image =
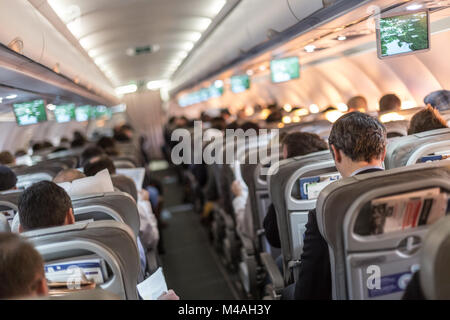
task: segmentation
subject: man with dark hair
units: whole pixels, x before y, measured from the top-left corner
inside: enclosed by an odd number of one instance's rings
[[[334,123],[329,138],[330,149],[337,168],[343,178],[361,174],[374,172],[383,170],[383,162],[385,157],[387,140],[385,127],[376,119],[361,112],[352,112],[344,115]],[[332,299],[332,287],[330,261],[328,245],[319,230],[316,217],[316,209],[309,211],[304,238],[304,242],[298,279],[294,285],[285,289],[284,298],[292,298],[292,290],[295,285],[294,298],[298,300],[316,299]]]
[[[8,167],[6,166],[0,166],[0,192],[11,190],[16,188],[17,178],[16,174]]]
[[[111,148],[115,149],[115,141],[113,138],[107,137],[101,137],[98,141],[96,145],[104,150]]]
[[[0,165],[14,165],[15,163],[15,159],[13,155],[8,151],[2,151],[4,152],[0,152]]]
[[[101,157],[96,157],[91,159],[88,163],[85,164],[84,168],[84,172],[86,176],[94,176],[99,172],[105,169],[108,169],[110,175],[114,175],[116,173],[116,169],[112,160],[107,156],[99,156]]]
[[[329,149],[327,143],[316,134],[304,132],[294,132],[285,136],[282,140],[283,159],[306,155],[312,153]],[[276,213],[273,203],[271,204],[264,219],[263,224],[268,242],[272,246],[276,248],[281,248],[281,243],[278,228]]]
[[[42,181],[34,184],[24,191],[20,197],[18,206],[20,222],[19,232],[24,232],[38,229],[54,227],[73,224],[75,223],[75,219],[70,198],[64,189],[52,182],[46,181]]]
[[[399,111],[401,107],[401,101],[399,97],[397,95],[393,94],[386,94],[380,99],[379,104],[379,114],[383,113]]]
[[[248,122],[243,123],[240,127],[244,132],[252,129],[256,131],[256,133],[257,135],[260,128],[258,124],[250,121],[246,121]]]
[[[446,122],[439,113],[439,111],[430,106],[422,110],[417,113],[412,117],[408,131],[409,135],[426,131],[438,129],[447,128],[448,127]]]
[[[82,152],[80,162],[81,166],[83,167],[93,158],[103,156],[105,153],[103,149],[97,146],[89,146]]]
[[[317,134],[305,132],[294,132],[289,134],[282,140],[283,152],[283,156],[285,159],[308,154],[314,152],[320,151],[328,149],[327,143],[318,136]]]
[[[368,104],[366,99],[362,96],[354,96],[356,97],[352,97],[347,103],[349,113],[350,112],[359,111],[364,113],[368,111]]]
[[[48,293],[47,281],[45,276],[43,259],[33,246],[24,239],[17,235],[12,233],[0,233],[0,299],[14,299],[35,297],[42,296],[46,296]]]

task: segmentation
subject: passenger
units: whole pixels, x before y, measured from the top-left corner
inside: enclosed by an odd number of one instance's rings
[[[352,97],[347,103],[348,108],[348,112],[352,112],[357,111],[365,113],[369,112],[368,111],[368,104],[366,98],[362,96],[354,96],[356,97]]]
[[[444,128],[448,127],[445,120],[443,119],[438,110],[433,108],[432,106],[428,106],[428,107],[420,111],[413,116],[410,122],[410,125],[408,130],[408,134],[410,135],[426,131]]]
[[[42,181],[32,185],[22,193],[18,204],[20,223],[19,232],[25,232],[37,229],[47,228],[73,224],[75,223],[75,219],[70,198],[64,189],[52,182],[46,181]]]
[[[244,132],[247,132],[247,130],[252,130],[252,129],[256,131],[256,134],[258,134],[260,128],[258,124],[250,121],[246,121],[248,122],[244,122],[240,127]]]
[[[66,169],[61,171],[54,177],[53,182],[58,184],[66,182],[72,182],[75,180],[81,179],[86,177],[86,175],[80,171],[76,169]]]
[[[12,299],[33,298],[48,295],[48,291],[47,282],[44,271],[44,263],[42,257],[32,245],[24,239],[13,233],[0,233],[0,299]]]
[[[137,205],[140,218],[140,230],[139,234],[144,246],[147,250],[152,250],[157,246],[159,239],[159,234],[157,220],[153,212],[150,202],[149,203],[150,197],[148,190],[143,190],[137,194]],[[105,169],[108,169],[114,184],[114,176],[116,173],[116,169],[111,159],[105,155],[99,158],[94,158],[84,166],[84,173],[88,176],[94,176],[99,172]],[[128,192],[130,195],[135,196],[128,191],[130,190],[121,190],[124,192]]]
[[[115,141],[113,138],[107,137],[101,137],[97,143],[97,146],[103,149],[104,150],[111,148],[114,149],[115,147]]]
[[[413,275],[407,286],[402,298],[402,300],[426,300],[425,296],[421,287],[420,280],[420,271],[416,271]]]
[[[16,187],[17,181],[17,177],[16,175],[9,167],[0,165],[0,192],[2,192],[17,189]]]
[[[448,90],[439,90],[433,92],[429,94],[424,98],[424,102],[426,105],[430,105],[434,108],[438,110],[440,112],[446,111],[450,109],[450,91]]]
[[[329,145],[337,168],[343,178],[361,174],[382,171],[386,150],[387,137],[385,128],[378,120],[368,115],[358,112],[352,112],[344,115],[334,123],[329,138]],[[330,261],[328,245],[319,230],[316,217],[316,209],[309,211],[304,238],[303,251],[299,268],[298,281],[294,284],[286,288],[283,294],[284,299],[294,298],[298,300],[311,299],[332,299],[332,287]]]
[[[84,167],[92,158],[97,157],[103,156],[105,154],[102,148],[101,148],[97,146],[91,146],[89,147],[88,147],[82,152],[80,161],[81,167]]]
[[[103,156],[91,158],[84,166],[83,170],[85,175],[88,176],[94,176],[99,172],[105,169],[108,169],[110,175],[112,175],[116,174],[116,169],[113,162],[108,156],[104,155],[101,155]]]
[[[316,134],[304,132],[294,132],[287,135],[282,141],[283,159],[306,155],[312,153],[329,149],[327,143]],[[273,204],[271,204],[268,209],[267,215],[265,216],[263,224],[265,230],[265,234],[270,245],[276,248],[281,248],[280,238],[278,228],[276,212]]]
[[[4,151],[0,153],[0,165],[14,166],[15,164],[15,157],[8,151]]]
[[[18,206],[20,223],[19,228],[20,233],[39,229],[70,225],[75,224],[75,218],[70,197],[63,188],[52,182],[46,181],[42,181],[34,184],[24,191],[20,197]],[[145,252],[138,237],[138,246],[140,257],[141,273],[140,278],[143,279],[146,267],[146,259]]]
[[[220,113],[220,117],[225,120],[226,124],[230,123],[232,119],[231,114],[228,109],[224,108],[225,109],[221,109]]]
[[[82,147],[86,144],[87,140],[83,134],[79,131],[75,131],[73,135],[73,139],[71,143],[71,148],[78,148]]]
[[[133,137],[134,133],[133,134],[133,129],[130,125],[126,124],[125,124],[121,126],[117,134],[118,135],[113,136],[116,141],[124,142],[131,141]]]
[[[379,104],[379,112],[380,114],[384,113],[400,111],[401,107],[401,101],[396,94],[386,94],[380,99]]]

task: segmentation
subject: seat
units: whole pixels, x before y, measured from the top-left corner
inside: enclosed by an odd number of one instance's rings
[[[405,120],[401,120],[397,121],[394,121],[383,123],[386,129],[387,134],[387,138],[399,137],[403,136],[407,136],[408,134],[409,121]]]
[[[385,161],[385,165],[386,169],[391,169],[414,164],[420,162],[423,157],[439,152],[443,152],[450,151],[450,128],[443,129],[440,129],[428,131],[394,139],[389,142],[387,146],[387,151]]]
[[[387,206],[379,201],[375,204],[373,200],[389,196],[397,196],[401,198],[404,193],[414,192],[431,188],[438,188],[445,192],[450,191],[450,165],[444,161],[434,163],[420,164],[384,171],[360,175],[340,180],[328,186],[320,193],[317,203],[317,221],[320,232],[328,244],[330,257],[332,281],[332,299],[342,300],[351,299],[400,299],[412,273],[418,268],[421,246],[425,235],[429,229],[428,218],[419,227],[414,227],[423,216],[419,211],[408,211],[407,217],[416,217],[406,224],[402,214],[394,208],[403,208],[400,202],[391,202]],[[380,281],[380,287],[368,287],[370,272],[375,272]],[[417,195],[407,195],[417,202],[408,202],[406,209],[417,210],[418,201],[422,198]],[[433,206],[440,203],[445,210],[448,200],[429,196],[434,201]],[[400,230],[392,228],[393,222],[401,224]],[[390,227],[385,227],[388,217]],[[411,228],[401,228],[410,224]],[[400,221],[395,219],[401,217]]]
[[[36,230],[20,234],[31,242],[39,252],[43,258],[46,264],[52,264],[59,260],[70,261],[79,259],[87,255],[95,255],[104,261],[107,265],[108,270],[105,281],[100,287],[126,300],[138,300],[138,295],[136,287],[140,268],[138,248],[136,242],[136,238],[131,229],[124,224],[114,221],[97,221],[80,223],[60,227]]]
[[[113,220],[124,223],[130,227],[136,236],[139,236],[140,224],[140,219],[136,203],[130,194],[122,192],[113,192],[111,193],[107,193],[76,197],[72,197],[72,203],[76,220],[81,221],[93,219],[94,220]]]
[[[303,246],[303,236],[304,232],[309,210],[315,209],[316,199],[301,199],[301,192],[299,184],[299,179],[314,177],[331,174],[337,175],[338,173],[330,152],[327,150],[299,157],[288,159],[275,164],[270,168],[268,176],[269,192],[270,196],[275,208],[281,244],[281,250],[283,258],[284,280],[286,285],[297,280],[297,273]]]
[[[425,296],[429,300],[450,300],[450,217],[447,216],[431,227],[424,241],[422,253],[420,260],[421,269],[420,270],[420,284]]]
[[[10,226],[6,217],[6,216],[1,213],[0,214],[0,232],[10,232],[11,230]]]
[[[25,167],[21,167],[13,169],[17,176],[18,181],[16,185],[18,188],[24,189],[30,186],[35,183],[42,181],[52,181],[55,176],[61,171],[68,168],[68,166],[62,162],[56,161],[52,161],[48,162],[42,162],[37,164],[33,166]]]

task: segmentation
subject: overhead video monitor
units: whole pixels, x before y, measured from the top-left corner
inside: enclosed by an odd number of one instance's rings
[[[249,89],[250,87],[250,79],[248,75],[238,75],[240,76],[235,76],[231,77],[231,89],[233,93],[239,93]]]
[[[378,21],[377,26],[377,45],[378,55],[381,59],[390,57],[403,55],[426,51],[430,49],[430,39],[429,16],[428,10],[416,12],[382,16]]]
[[[94,110],[94,115],[95,119],[102,119],[107,120],[111,119],[112,115],[111,109],[105,106],[96,106]]]
[[[35,124],[47,121],[46,106],[44,100],[35,100],[35,101],[23,103],[15,104],[13,106],[14,113],[16,117],[17,124],[20,126],[29,125]]]
[[[291,57],[287,58],[273,60],[271,62],[271,75],[273,83],[278,83],[287,81],[299,78],[300,74],[299,57]]]
[[[60,105],[56,106],[54,112],[55,118],[57,123],[64,123],[72,121],[76,119],[75,114],[75,104],[68,104],[66,105]]]
[[[75,109],[76,120],[79,122],[82,122],[90,120],[92,117],[92,108],[90,105],[86,105],[84,106],[80,106]]]
[[[209,89],[209,97],[212,98],[217,98],[223,95],[224,91],[224,87],[223,82],[224,81],[218,80],[214,82]]]

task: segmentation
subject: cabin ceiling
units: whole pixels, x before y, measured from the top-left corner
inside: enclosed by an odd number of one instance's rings
[[[220,0],[83,0],[48,0],[49,4],[95,62],[116,87],[134,82],[160,80],[169,79],[196,44],[207,32],[213,25],[220,12],[226,9],[230,1]],[[148,46],[155,52],[134,55],[126,54],[129,49]]]

